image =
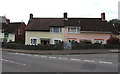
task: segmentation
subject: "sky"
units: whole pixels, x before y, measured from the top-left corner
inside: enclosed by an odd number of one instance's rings
[[[61,17],[61,18],[63,17],[63,13],[66,12],[68,13],[68,17],[72,17],[89,18],[99,18],[101,17],[101,13],[104,12],[106,13],[106,20],[117,19],[118,17],[118,3],[120,0],[0,0],[0,16],[6,16],[9,20],[10,18],[11,22],[20,22],[22,21],[26,23],[27,25],[29,18],[29,14],[32,13],[34,17]]]

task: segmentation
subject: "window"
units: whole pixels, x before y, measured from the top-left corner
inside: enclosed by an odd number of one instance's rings
[[[8,33],[4,33],[4,39],[8,39],[9,34]]]
[[[37,39],[31,39],[31,45],[37,45]]]
[[[95,44],[102,44],[103,42],[103,40],[95,40]]]
[[[57,44],[61,42],[61,40],[54,40],[54,44]]]
[[[105,39],[95,39],[95,44],[103,44],[104,40]]]
[[[50,39],[48,38],[40,38],[41,44],[44,45],[49,45],[50,43]]]
[[[69,27],[68,29],[68,33],[80,33],[80,27]]]
[[[56,38],[53,39],[53,44],[57,44],[63,41],[61,40],[63,39]]]
[[[61,33],[62,31],[62,27],[51,27],[50,30],[50,32]]]
[[[18,35],[22,35],[22,29],[18,29]]]

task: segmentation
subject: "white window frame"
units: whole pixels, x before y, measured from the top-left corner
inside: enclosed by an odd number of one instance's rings
[[[82,29],[80,27],[68,27],[67,29],[67,33],[73,33],[78,34],[80,33],[80,29]],[[72,31],[69,32],[69,28],[71,29],[72,28],[76,28],[76,32],[70,32]],[[79,32],[77,32],[77,28],[79,28]]]
[[[62,39],[56,38],[53,39],[53,43],[54,44],[56,43],[54,41],[57,40],[58,40],[62,42]]]
[[[94,40],[96,41],[93,43],[100,43],[103,44],[105,42],[102,40]],[[100,42],[102,41],[102,43]],[[97,41],[98,41],[99,42],[97,42]]]
[[[54,28],[56,27],[50,27],[50,32],[55,33],[63,33],[63,28],[61,27],[57,27],[59,28],[59,32],[54,32]],[[61,28],[61,32],[60,30]]]
[[[37,45],[38,43],[38,38],[34,37],[31,37],[30,40],[30,45]],[[31,39],[36,39],[36,41],[37,39],[36,44],[31,44]]]

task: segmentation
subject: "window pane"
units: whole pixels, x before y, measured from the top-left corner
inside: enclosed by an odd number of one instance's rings
[[[76,33],[76,28],[71,28],[71,33]]]
[[[53,32],[59,32],[59,28],[58,27],[54,27],[53,30]]]
[[[32,45],[36,45],[37,43],[37,39],[31,39],[31,43]]]
[[[59,28],[59,32],[62,32],[62,28]]]
[[[68,28],[68,33],[72,32],[69,30],[72,28]]]
[[[77,33],[81,32],[80,31],[79,27],[78,29],[77,27]]]

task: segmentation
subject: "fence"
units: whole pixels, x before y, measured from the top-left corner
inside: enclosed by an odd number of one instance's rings
[[[20,44],[8,43],[3,43],[2,46],[3,48],[16,49],[22,49],[35,50],[63,50],[64,48],[64,44],[62,43],[63,44],[49,45],[24,45]],[[87,49],[120,49],[120,45],[118,44],[91,44],[77,43],[72,43],[71,46],[72,44],[71,49],[74,50]]]

